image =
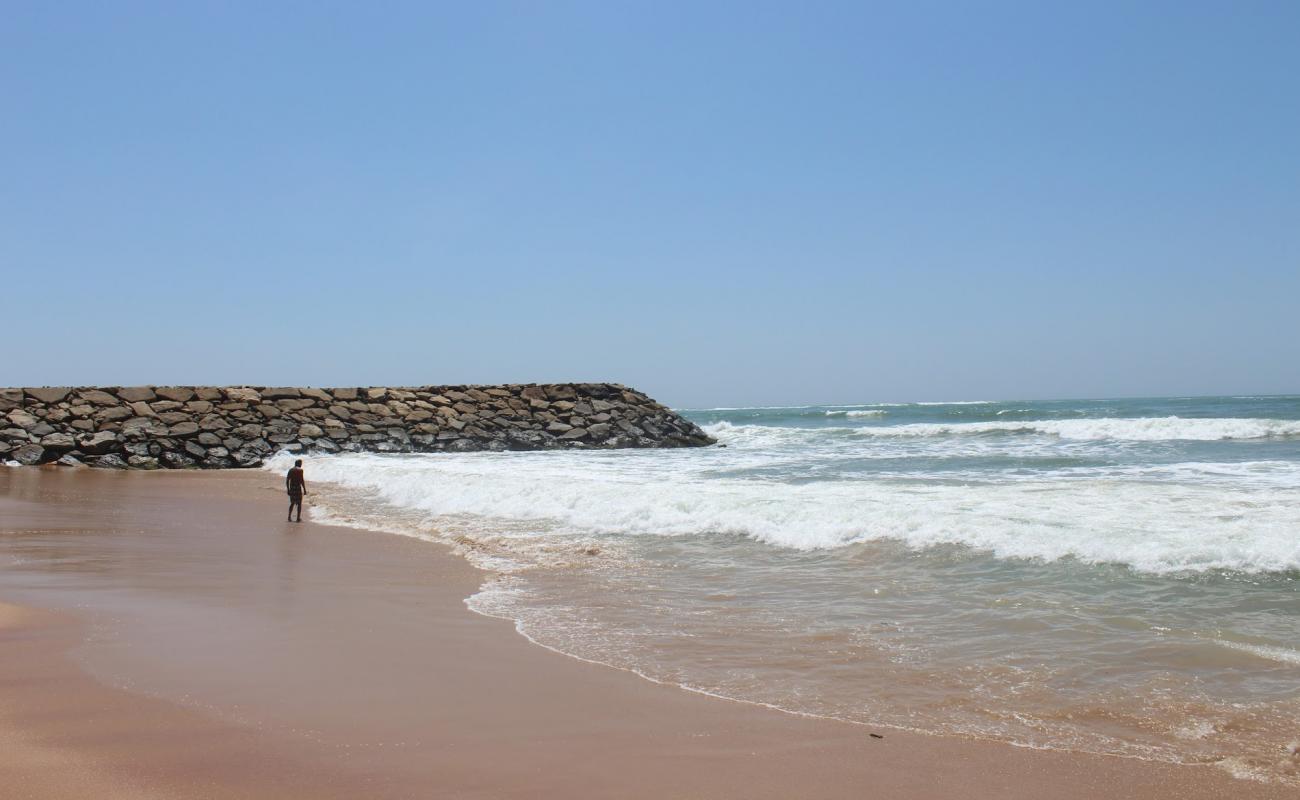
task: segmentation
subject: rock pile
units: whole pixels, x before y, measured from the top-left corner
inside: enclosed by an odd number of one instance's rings
[[[617,384],[522,385],[340,388],[208,387],[57,387],[0,389],[0,460],[29,465],[51,463],[118,468],[254,468],[279,449],[297,452],[449,452],[593,448],[690,447],[714,443],[699,427],[641,393]]]

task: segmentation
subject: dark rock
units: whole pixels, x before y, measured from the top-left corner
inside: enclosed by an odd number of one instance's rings
[[[208,454],[205,448],[193,440],[189,440],[184,443],[184,450],[190,455],[198,459],[204,459]]]
[[[72,453],[66,453],[58,458],[55,463],[61,466],[77,468],[78,467],[83,467],[86,465]]]
[[[33,465],[41,463],[46,460],[46,452],[44,448],[38,444],[28,443],[21,446],[13,450],[10,454],[10,458],[23,465]]]
[[[210,432],[200,432],[197,438],[197,441],[204,446],[213,447],[221,444],[222,442],[221,438]],[[173,433],[173,435],[181,435],[177,434]]]
[[[8,413],[7,418],[12,425],[25,430],[29,430],[36,427],[40,423],[40,419],[33,415],[21,409],[14,409]]]
[[[133,412],[129,407],[121,406],[105,408],[95,413],[93,418],[101,425],[122,420],[135,416]]]
[[[187,437],[199,433],[200,429],[199,424],[191,420],[176,423],[169,428],[169,435],[177,437]],[[202,436],[209,436],[215,439],[214,435],[208,432],[204,432]]]
[[[198,423],[201,429],[207,431],[225,430],[231,427],[222,417],[214,413],[204,416]]]
[[[128,465],[118,454],[107,454],[88,460],[91,465],[97,468],[114,469],[126,469]]]
[[[131,468],[148,470],[157,469],[161,466],[157,459],[151,456],[145,455],[136,455],[132,454],[127,459],[127,463]]]
[[[40,445],[46,449],[59,452],[65,452],[74,449],[75,443],[73,436],[69,434],[55,432],[44,436],[40,441]]]
[[[5,388],[0,390],[0,412],[8,411],[22,406],[24,396],[23,390],[16,388]]]
[[[118,438],[116,434],[106,431],[102,431],[91,434],[84,434],[76,438],[77,448],[83,452],[89,454],[98,455],[107,453],[118,446]]]
[[[193,467],[196,463],[193,458],[186,454],[174,451],[168,451],[163,453],[160,459],[163,464],[168,467],[173,469]]]

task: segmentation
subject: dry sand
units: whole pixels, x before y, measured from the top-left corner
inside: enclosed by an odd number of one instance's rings
[[[653,684],[628,673],[573,660],[530,644],[504,622],[475,615],[462,604],[485,576],[440,546],[380,533],[281,521],[285,503],[277,476],[261,473],[121,473],[0,468],[0,777],[1,798],[981,798],[1268,798],[1289,796],[1283,789],[1233,778],[1217,769],[1015,748],[994,743],[881,730],[794,716]]]

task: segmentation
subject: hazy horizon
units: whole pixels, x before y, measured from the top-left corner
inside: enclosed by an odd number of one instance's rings
[[[1028,3],[825,4],[797,9],[779,4],[386,6],[382,11],[323,4],[304,10],[251,4],[11,5],[0,38],[1,153],[6,180],[0,195],[0,281],[8,324],[0,385],[136,384],[390,385],[617,380],[681,408],[830,403],[1291,394],[1299,392],[1300,142],[1300,5],[1159,3],[1051,7]]]

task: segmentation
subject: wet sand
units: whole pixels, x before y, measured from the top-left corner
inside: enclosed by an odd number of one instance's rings
[[[698,695],[554,653],[526,642],[505,622],[475,615],[462,604],[486,576],[441,546],[381,533],[282,521],[285,503],[278,477],[264,473],[131,473],[12,468],[0,470],[0,781],[7,798],[540,798],[1044,798],[1281,798],[1288,790],[1233,778],[1220,770],[1017,748],[953,737],[933,737],[806,718]]]

